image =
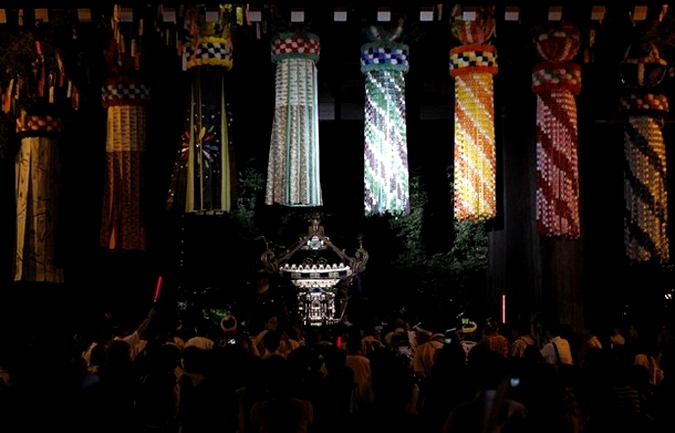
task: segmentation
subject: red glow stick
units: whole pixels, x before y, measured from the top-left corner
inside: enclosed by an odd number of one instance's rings
[[[337,346],[338,348],[342,348],[342,343],[343,345],[342,339],[343,341],[342,336],[338,336],[337,339]]]
[[[154,296],[154,302],[156,303],[158,299],[161,290],[162,282],[162,276],[159,276],[158,279],[156,288]]]
[[[506,296],[504,293],[502,296],[502,323],[505,324],[506,324]]]

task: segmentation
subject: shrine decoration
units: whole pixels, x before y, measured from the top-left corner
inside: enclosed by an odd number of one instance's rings
[[[532,89],[536,96],[537,106],[536,133],[537,177],[536,204],[536,216],[539,233],[543,236],[576,239],[580,237],[578,147],[577,107],[575,97],[581,90],[581,67],[572,62],[580,49],[580,34],[577,27],[569,23],[561,22],[541,27],[536,33],[534,42],[537,54],[544,60],[534,67]]]
[[[479,221],[494,218],[496,214],[496,159],[494,113],[494,91],[493,76],[498,72],[496,47],[489,42],[495,31],[495,20],[493,16],[493,8],[477,7],[475,19],[466,21],[461,7],[454,7],[451,21],[453,35],[462,44],[450,50],[450,74],[455,80],[455,93],[454,114],[455,124],[454,147],[454,206],[455,220]]]
[[[624,118],[624,200],[625,204],[624,221],[624,238],[627,258],[634,262],[656,261],[666,263],[669,259],[669,245],[667,230],[666,150],[662,130],[664,121],[669,109],[669,100],[660,87],[668,68],[666,60],[662,58],[657,47],[652,44],[647,52],[635,46],[629,47],[621,66],[622,78],[626,88],[626,93],[620,100],[620,108]]]
[[[150,100],[150,86],[142,71],[142,21],[130,22],[121,22],[120,7],[115,5],[111,23],[111,35],[105,58],[108,68],[108,76],[104,80],[102,88],[102,103],[106,110],[107,120],[106,149],[106,167],[104,179],[102,214],[100,232],[100,244],[103,248],[112,249],[146,251],[146,225],[145,208],[146,200],[145,183],[146,147],[146,109]]]
[[[275,106],[271,137],[265,202],[269,205],[278,204],[291,207],[312,206],[321,206],[323,202],[320,180],[319,151],[319,125],[317,71],[316,65],[320,56],[320,40],[318,36],[306,31],[278,33],[271,41],[271,60],[276,64],[275,83]]]
[[[364,206],[366,215],[405,214],[410,213],[409,182],[406,119],[405,86],[404,76],[409,70],[409,45],[397,42],[403,31],[402,20],[392,31],[386,32],[375,26],[369,27],[366,32],[371,42],[364,44],[361,48],[361,71],[365,76],[364,179]]]
[[[63,257],[62,188],[61,146],[67,121],[74,110],[79,108],[80,94],[73,78],[74,65],[66,65],[63,48],[58,48],[46,36],[46,23],[37,20],[33,29],[16,33],[23,39],[15,63],[9,65],[6,74],[0,82],[2,89],[2,111],[15,120],[16,133],[20,144],[15,161],[16,235],[14,248],[13,279],[18,282],[64,283]]]
[[[185,5],[184,25],[188,32],[186,40],[180,42],[179,47],[184,69],[190,76],[189,95],[184,126],[171,178],[166,209],[203,215],[229,213],[236,203],[236,176],[234,144],[232,138],[232,115],[227,94],[227,73],[233,66],[233,15],[238,10],[231,5],[221,5],[218,9],[207,10],[199,5]]]
[[[314,210],[308,214],[309,227],[306,235],[301,236],[295,244],[283,251],[275,252],[265,238],[266,248],[261,257],[262,270],[261,274],[266,276],[265,281],[275,276],[283,286],[287,283],[294,288],[297,298],[292,304],[297,308],[297,312],[307,326],[325,326],[348,321],[348,306],[352,287],[359,276],[365,271],[370,256],[359,238],[359,245],[352,256],[347,254],[345,249],[337,247],[326,234],[318,211]],[[274,296],[274,287],[269,295]],[[269,286],[264,290],[269,291]]]

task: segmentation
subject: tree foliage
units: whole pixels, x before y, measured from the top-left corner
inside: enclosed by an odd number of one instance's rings
[[[379,307],[379,314],[386,316],[396,315],[402,313],[417,317],[435,316],[449,320],[453,317],[472,313],[478,310],[481,296],[486,291],[487,275],[487,236],[484,223],[465,221],[448,224],[448,229],[453,231],[453,240],[444,250],[430,254],[426,252],[422,234],[424,229],[425,213],[429,212],[429,200],[419,176],[413,176],[410,183],[411,203],[411,214],[387,218],[388,229],[395,242],[393,247],[388,241],[384,250],[397,251],[393,254],[386,254],[384,260],[378,260],[377,255],[385,251],[374,244],[379,239],[371,239],[367,246],[371,253],[372,263],[366,271],[369,283],[366,289],[369,302]]]

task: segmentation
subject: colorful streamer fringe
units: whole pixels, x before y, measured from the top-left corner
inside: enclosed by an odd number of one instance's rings
[[[544,62],[535,66],[533,73],[533,83],[532,88],[537,100],[537,128],[536,132],[537,172],[536,213],[539,232],[544,236],[576,239],[580,236],[577,110],[575,96],[581,91],[581,70],[579,66],[570,62],[578,52],[580,44],[580,35],[577,28],[569,24],[561,24],[544,29],[535,36],[535,45],[537,52]]]
[[[361,69],[366,78],[364,168],[364,202],[366,215],[383,214],[405,214],[410,213],[408,159],[407,152],[405,90],[404,74],[409,70],[408,54],[408,45],[381,40],[361,46]]]
[[[146,251],[144,168],[145,164],[146,115],[145,110],[150,97],[150,90],[148,85],[142,81],[134,79],[108,79],[104,85],[102,99],[107,112],[106,165],[100,238],[100,246],[111,250],[118,249]]]
[[[624,177],[624,198],[625,202],[624,235],[626,254],[629,260],[640,262],[654,260],[664,263],[669,261],[669,244],[667,233],[666,151],[662,131],[663,121],[668,111],[668,97],[655,91],[654,87],[660,83],[667,65],[657,52],[652,52],[649,56],[640,58],[628,57],[624,63],[624,70],[629,69],[631,74],[624,74],[624,82],[631,85],[631,91],[620,100],[620,107],[626,118],[624,125],[624,148],[625,154]]]
[[[491,15],[491,10],[483,8],[479,10],[478,19],[471,21],[461,20],[461,8],[454,8],[452,27],[454,36],[463,44],[450,50],[450,73],[455,79],[454,200],[454,208],[455,218],[460,221],[465,220],[478,221],[496,217],[496,159],[494,121],[494,97],[493,76],[498,72],[495,46],[486,43],[494,34],[495,22]]]
[[[191,74],[190,99],[183,132],[171,179],[167,203],[167,208],[189,213],[209,214],[229,212],[235,202],[236,178],[234,151],[231,134],[232,118],[226,96],[225,75],[233,66],[232,57],[233,45],[229,26],[224,13],[221,22],[205,22],[205,17],[200,15],[199,7],[193,7],[186,14],[186,25],[193,39],[182,46],[182,52],[185,68]]]
[[[29,115],[24,111],[17,123],[17,132],[21,140],[21,146],[16,158],[16,180],[17,224],[14,267],[14,281],[60,283],[64,282],[64,271],[59,259],[59,250],[60,203],[62,174],[58,139],[63,129],[63,122],[58,117]]]
[[[279,204],[286,206],[321,206],[323,202],[320,182],[319,155],[317,62],[320,54],[320,42],[318,36],[310,33],[302,35],[288,33],[277,35],[272,41],[272,61],[276,63],[276,100],[270,147],[266,193],[266,205]]]

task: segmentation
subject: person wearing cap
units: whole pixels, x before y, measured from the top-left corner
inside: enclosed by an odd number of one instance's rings
[[[461,327],[459,331],[459,335],[461,339],[460,344],[465,353],[465,361],[468,365],[468,359],[469,353],[473,347],[475,347],[478,343],[476,340],[477,325],[474,321],[469,321]]]
[[[219,337],[215,343],[219,347],[224,347],[228,345],[237,344],[241,344],[240,338],[238,336],[238,323],[236,318],[232,314],[227,314],[221,319],[220,324],[220,328],[223,333],[221,337]]]
[[[499,324],[492,318],[487,318],[485,324],[483,331],[483,336],[479,344],[486,346],[491,351],[497,353],[506,358],[509,354],[509,343],[508,339],[499,333]]]

